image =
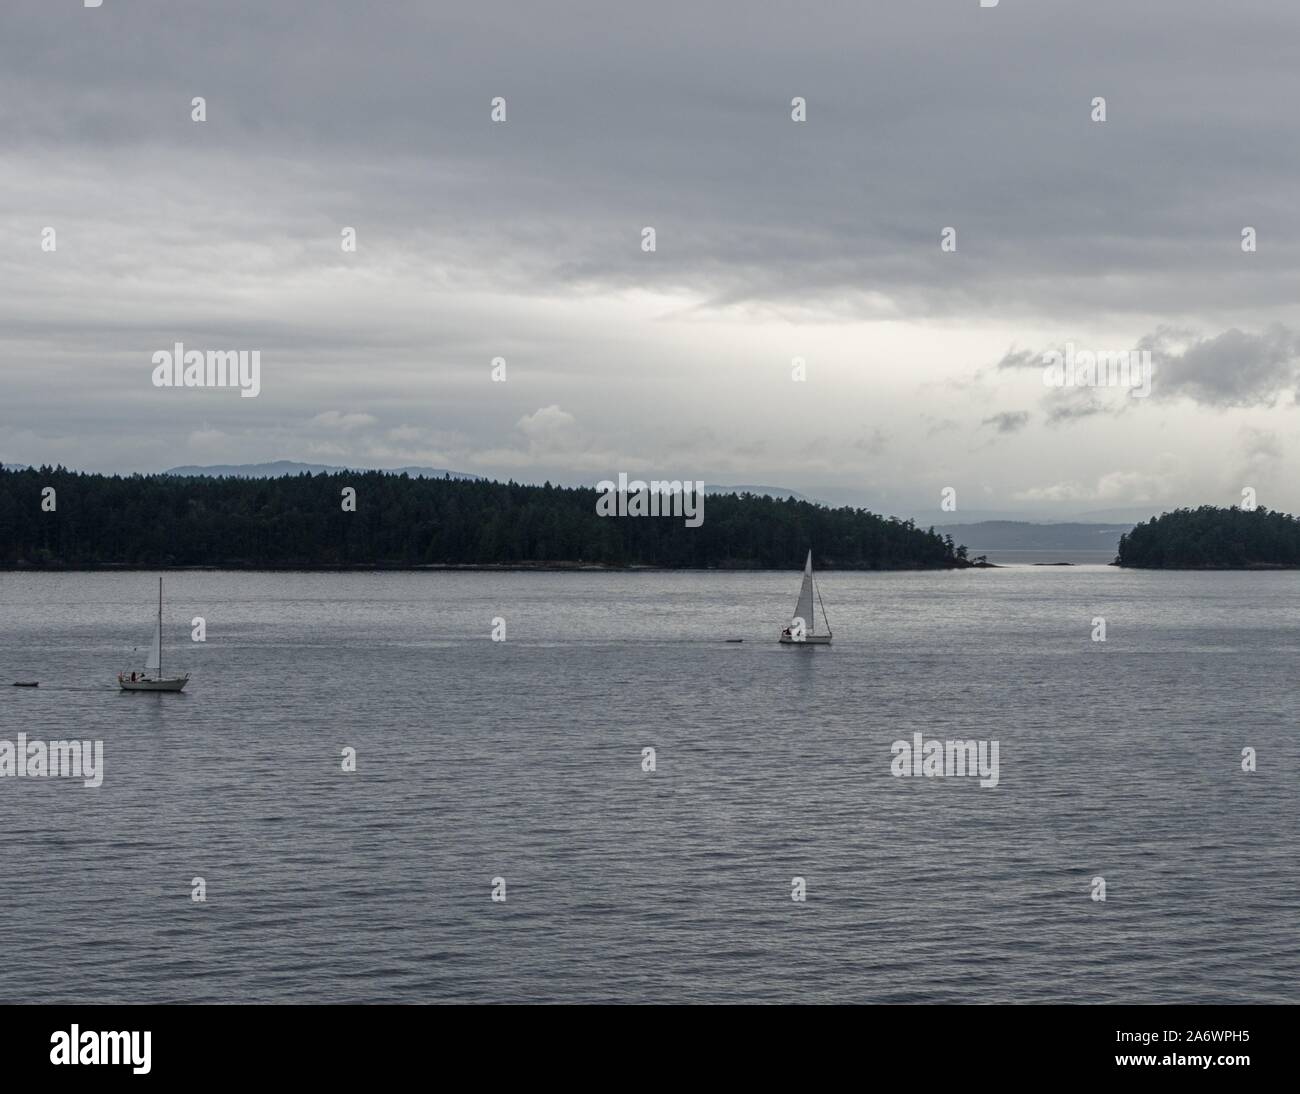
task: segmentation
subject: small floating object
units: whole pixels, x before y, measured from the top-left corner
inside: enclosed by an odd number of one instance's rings
[[[730,644],[734,644],[743,643],[744,639],[742,638],[734,638],[730,639],[726,639],[725,641]]]
[[[12,686],[19,687],[35,688],[40,686],[38,681],[15,681]]]

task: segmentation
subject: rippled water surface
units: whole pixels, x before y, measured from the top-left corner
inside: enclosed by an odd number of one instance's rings
[[[112,680],[149,636],[157,580],[150,574],[0,575],[0,737],[102,739],[106,779],[96,790],[67,779],[0,778],[0,1001],[503,1001],[1300,1002],[1300,834],[1297,816],[1300,576],[1283,573],[1133,573],[1092,566],[930,574],[826,573],[822,587],[836,638],[832,648],[784,648],[773,641],[794,604],[798,574],[578,573],[258,574],[183,571],[167,575],[167,660],[194,675],[184,695],[119,694]],[[1000,783],[891,776],[891,742],[913,735],[999,741]],[[190,619],[206,618],[207,643],[190,642]],[[790,900],[793,877],[807,879],[807,903]],[[340,770],[345,746],[357,749],[357,773]],[[206,879],[207,903],[191,901],[192,878]],[[1258,771],[1240,770],[1245,746],[1257,749]],[[1106,878],[1107,902],[1089,899],[1095,876]],[[1107,642],[1090,641],[1095,616],[1106,618]],[[489,899],[494,877],[506,879],[506,903]],[[657,749],[657,772],[641,771],[645,746]],[[507,641],[491,641],[493,618],[505,619]]]

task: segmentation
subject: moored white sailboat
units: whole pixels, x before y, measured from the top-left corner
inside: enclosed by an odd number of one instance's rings
[[[807,558],[801,588],[794,615],[790,623],[781,633],[779,640],[781,644],[831,645],[832,634],[819,591],[816,587],[812,569],[812,553],[810,549]],[[821,609],[823,624],[820,628],[816,625],[813,603],[814,594]]]
[[[181,677],[166,678],[162,672],[162,577],[159,578],[159,590],[158,614],[154,633],[146,659],[144,672],[120,672],[117,677],[121,690],[129,691],[181,692],[190,678],[188,672]]]

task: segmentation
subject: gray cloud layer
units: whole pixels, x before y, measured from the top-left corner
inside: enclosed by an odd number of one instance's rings
[[[965,406],[939,332],[993,326],[1003,343],[1050,344],[1086,324],[1155,332],[1167,447],[1192,443],[1192,409],[1267,408],[1293,389],[1300,239],[1293,184],[1300,168],[1294,51],[1300,15],[1277,3],[1009,3],[983,10],[973,0],[863,5],[821,3],[471,4],[301,2],[196,4],[106,0],[102,8],[12,0],[0,16],[0,189],[0,362],[7,384],[0,457],[125,468],[277,457],[400,463],[442,461],[485,473],[590,477],[620,461],[698,477],[740,476],[904,499],[937,491],[983,428],[1041,446],[1032,463],[1049,475],[1060,431],[1117,424],[1090,399],[1057,400],[1042,415]],[[140,389],[141,363],[174,340],[217,348],[261,348],[270,375],[259,400]],[[992,495],[1065,496],[1067,488],[1026,478],[1024,450],[977,468]],[[913,449],[892,424],[960,420],[951,450]],[[811,380],[792,397],[787,361],[810,353]],[[510,360],[510,382],[489,387],[486,364],[497,354]],[[922,326],[936,338],[913,367],[908,341]],[[656,226],[659,249],[649,257],[638,246],[642,225]],[[39,231],[57,226],[58,253],[40,253]],[[357,254],[339,252],[342,226],[358,229]],[[490,124],[489,101],[505,96],[509,122]],[[1240,250],[1242,226],[1258,228],[1258,253]],[[807,98],[808,122],[790,122],[792,96]],[[1089,121],[1093,96],[1107,97],[1107,122]],[[915,383],[884,396],[875,374]],[[942,227],[957,228],[956,254],[938,248]],[[190,121],[193,96],[207,97],[207,122]],[[886,323],[912,325],[878,348]],[[1179,341],[1178,328],[1224,333]]]
[[[1222,407],[1271,406],[1283,396],[1293,394],[1300,379],[1300,336],[1278,323],[1264,331],[1252,334],[1233,328],[1211,338],[1196,339],[1180,350],[1170,346],[1183,340],[1176,334],[1159,330],[1140,341],[1139,348],[1151,350],[1154,365],[1159,371],[1158,390],[1163,394],[1185,396],[1208,405]]]
[[[1149,352],[1154,375],[1152,395],[1158,398],[1186,398],[1209,407],[1272,407],[1288,395],[1300,400],[1300,334],[1277,322],[1256,334],[1232,328],[1211,337],[1163,327],[1142,337],[1131,347],[1086,347],[1091,353]],[[1074,399],[1073,405],[1053,408],[1052,417],[1057,420],[1085,417],[1106,411],[1091,389],[1065,389],[1052,394]],[[1048,352],[1011,347],[996,364],[997,371],[1031,369],[1041,373],[1047,368]],[[1067,348],[1058,344],[1050,352],[1064,356]]]

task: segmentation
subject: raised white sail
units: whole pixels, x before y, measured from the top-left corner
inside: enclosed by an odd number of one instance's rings
[[[799,595],[791,622],[782,632],[779,641],[783,644],[829,645],[832,637],[819,592],[817,591],[812,571],[812,551],[808,551]],[[824,625],[820,627],[816,624],[816,607],[820,607]],[[818,602],[815,608],[814,599]]]
[[[162,638],[161,621],[157,621],[154,632],[148,651],[145,663],[145,671],[155,673],[159,671],[161,664],[161,644]]]
[[[812,571],[812,555],[810,550],[808,554],[800,592],[792,621],[792,626],[795,619],[803,619],[805,632],[809,634],[815,633],[815,624],[813,606],[813,597],[814,589]]]

